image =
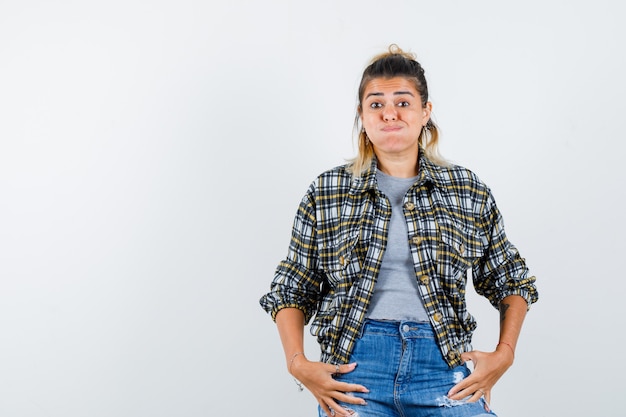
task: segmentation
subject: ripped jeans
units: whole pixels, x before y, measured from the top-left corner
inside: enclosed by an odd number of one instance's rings
[[[344,408],[354,411],[353,417],[420,417],[425,416],[464,417],[495,416],[487,407],[484,398],[472,404],[464,400],[457,401],[449,399],[446,394],[455,384],[470,374],[470,370],[464,365],[450,368],[443,358],[436,342],[430,323],[380,321],[366,320],[361,336],[356,342],[350,362],[357,362],[357,367],[353,372],[336,376],[336,380],[364,385],[371,392],[353,394],[366,399],[367,405],[359,405],[340,403]],[[326,417],[325,413],[318,407],[319,417]]]

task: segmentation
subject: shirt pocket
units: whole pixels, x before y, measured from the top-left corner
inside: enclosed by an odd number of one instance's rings
[[[358,235],[352,235],[324,244],[320,250],[319,254],[320,266],[328,281],[328,283],[335,292],[345,293],[356,279],[360,272],[360,263],[356,251],[357,244],[359,239]]]
[[[440,224],[440,242],[438,248],[437,261],[440,273],[444,280],[450,284],[454,283],[459,284],[463,283],[464,290],[465,272],[484,255],[485,237],[473,227],[466,225],[462,225],[451,219]]]

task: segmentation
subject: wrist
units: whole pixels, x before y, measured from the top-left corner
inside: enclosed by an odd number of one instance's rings
[[[512,364],[515,358],[515,351],[512,345],[506,342],[505,342],[500,341],[496,346],[496,351],[500,351],[505,353],[506,355],[510,357],[510,364]]]
[[[303,384],[293,375],[292,371],[292,367],[295,360],[299,357],[306,359],[305,356],[304,352],[298,352],[292,355],[288,365],[288,372],[294,377],[293,379],[297,386],[299,391],[301,392],[305,389],[304,388]]]
[[[292,369],[295,361],[299,358],[305,358],[305,353],[303,352],[298,352],[294,354],[293,354],[290,359],[288,365],[288,372],[293,375]]]
[[[510,349],[510,350],[514,357],[515,353],[515,350],[511,344],[507,342],[501,341],[497,343],[496,349],[500,346],[502,345],[508,347],[506,348]]]

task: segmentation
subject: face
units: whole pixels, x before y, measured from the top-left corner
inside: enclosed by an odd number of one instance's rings
[[[363,95],[360,113],[362,124],[372,145],[378,157],[385,156],[393,157],[404,156],[417,157],[418,149],[418,138],[423,128],[430,118],[432,104],[429,102],[423,107],[420,95],[412,82],[403,77],[387,78],[375,78],[367,84]]]

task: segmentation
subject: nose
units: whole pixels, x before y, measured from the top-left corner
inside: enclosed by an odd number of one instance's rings
[[[397,117],[397,113],[395,107],[393,106],[385,106],[383,113],[383,119],[386,121],[395,121]]]

